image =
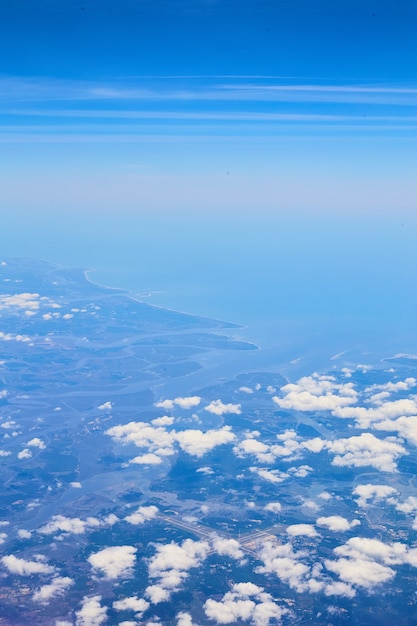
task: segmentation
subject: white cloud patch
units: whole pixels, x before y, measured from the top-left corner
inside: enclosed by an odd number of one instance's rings
[[[71,578],[67,577],[55,577],[50,584],[44,585],[37,591],[33,594],[33,600],[42,604],[48,604],[50,600],[58,596],[64,595],[68,588],[74,584],[74,582]]]
[[[40,439],[36,437],[28,441],[26,445],[30,447],[35,447],[40,449],[41,450],[45,449],[46,447],[45,443]]]
[[[316,537],[319,535],[313,525],[304,523],[299,523],[301,524],[296,524],[288,526],[286,530],[287,534],[292,537],[304,536],[311,537]]]
[[[163,417],[156,418],[151,421],[151,423],[155,426],[168,426],[173,424],[174,422],[174,417],[166,416],[161,416]]]
[[[281,504],[278,502],[272,502],[270,503],[269,503],[264,507],[266,511],[274,513],[278,513],[277,514],[281,512],[282,508]]]
[[[354,388],[353,383],[337,383],[333,376],[326,376],[315,373],[310,376],[303,377],[295,383],[291,383],[284,385],[281,389],[282,397],[274,396],[273,401],[282,408],[287,409],[293,409],[301,411],[333,411],[338,408],[352,405],[356,403],[357,399],[357,393]]]
[[[199,405],[201,401],[201,397],[197,396],[191,396],[187,397],[178,397],[172,400],[168,399],[155,403],[156,408],[173,409],[175,405],[183,409],[190,409],[195,407]]]
[[[382,471],[389,472],[393,472],[397,470],[396,461],[400,456],[407,454],[405,448],[399,443],[386,439],[382,440],[377,438],[371,433],[362,433],[362,435],[333,441],[326,444],[327,449],[335,455],[332,465],[344,467],[346,466],[363,467],[370,466]]]
[[[394,488],[388,485],[363,484],[358,486],[353,490],[353,494],[358,497],[358,505],[364,508],[372,504],[379,504],[385,500],[391,504],[395,503],[399,492]]]
[[[285,479],[289,478],[289,474],[282,472],[278,470],[271,470],[263,468],[253,467],[248,468],[251,472],[256,474],[263,479],[269,482],[277,484],[282,483]]]
[[[100,605],[102,598],[99,594],[98,596],[84,597],[82,601],[82,606],[80,610],[76,611],[76,626],[99,626],[107,620],[107,608]]]
[[[6,568],[10,573],[25,576],[29,576],[33,574],[50,574],[54,572],[54,567],[47,564],[45,558],[39,555],[37,556],[35,560],[30,561],[19,558],[13,555],[2,556],[1,561]]]
[[[118,611],[131,611],[135,613],[135,617],[139,619],[143,614],[150,606],[148,602],[142,598],[138,598],[137,596],[132,596],[113,602],[113,608]]]
[[[157,465],[162,463],[163,462],[162,458],[157,455],[153,453],[147,453],[149,454],[139,455],[135,457],[129,461],[130,464],[147,465]]]
[[[103,574],[107,579],[111,580],[129,577],[132,573],[136,558],[137,549],[132,546],[111,546],[91,555],[87,560],[97,573]]]
[[[32,456],[32,452],[28,449],[30,448],[25,448],[17,454],[17,458],[20,460],[26,460],[31,458]]]
[[[220,416],[226,414],[241,414],[241,404],[224,403],[219,399],[213,401],[208,405],[203,408],[209,412]]]
[[[50,522],[40,528],[38,532],[45,535],[49,535],[59,533],[64,533],[68,535],[74,534],[79,535],[83,534],[93,528],[98,528],[101,524],[98,518],[90,517],[85,520],[78,518],[70,518],[60,515],[56,515],[52,517]]]
[[[232,557],[234,559],[238,560],[244,557],[244,554],[240,547],[240,545],[238,541],[234,539],[222,538],[217,536],[213,538],[212,543],[214,549],[219,555]]]
[[[159,511],[157,507],[152,505],[153,506],[142,506],[137,509],[137,511],[125,517],[124,520],[131,524],[136,525],[140,525],[152,519],[157,515]]]
[[[113,407],[112,402],[108,401],[105,402],[97,407],[100,410],[111,410]]]
[[[259,554],[260,558],[263,562],[262,566],[258,567],[255,571],[260,573],[275,574],[279,579],[287,584],[292,588],[299,592],[303,592],[309,589],[308,582],[311,577],[310,567],[305,564],[305,553],[302,551],[298,552],[294,552],[291,544],[280,544],[276,541],[268,541],[263,545]]]
[[[220,601],[209,599],[204,603],[204,610],[208,618],[213,620],[218,624],[231,624],[240,621],[248,621],[255,626],[268,626],[271,622],[276,623],[289,611],[275,603],[271,595],[265,592],[263,588],[256,585],[250,582],[234,584],[231,591],[227,592]]]
[[[389,544],[378,540],[361,537],[352,537],[345,544],[334,549],[335,556],[339,557],[336,561],[326,560],[325,564],[327,569],[337,574],[343,582],[353,585],[369,589],[393,579],[396,573],[392,566],[407,563],[417,568],[417,549],[410,549],[404,544],[398,542]]]
[[[194,541],[190,539],[187,539],[180,545],[173,542],[166,545],[158,545],[156,553],[148,562],[148,567],[149,577],[156,580],[156,584],[148,587],[145,594],[153,604],[163,601],[169,600],[171,594],[179,589],[188,576],[188,571],[193,568],[198,567],[206,557],[209,549],[209,544],[205,542]]]
[[[200,430],[187,430],[176,433],[175,438],[181,449],[189,454],[200,458],[217,446],[232,442],[236,438],[229,426],[224,426],[223,428],[215,430],[211,430],[204,432]]]
[[[326,517],[319,517],[316,521],[316,526],[327,528],[332,531],[337,532],[344,532],[349,530],[360,524],[359,520],[355,519],[350,522],[345,518],[339,515],[333,515]]]

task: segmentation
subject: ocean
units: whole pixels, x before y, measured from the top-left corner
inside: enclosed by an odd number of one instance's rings
[[[416,222],[405,223],[394,216],[373,217],[321,215],[242,214],[206,215],[179,213],[135,215],[118,212],[102,215],[88,211],[83,214],[59,215],[50,212],[43,215],[26,214],[25,223],[15,215],[4,216],[0,252],[5,256],[31,256],[60,264],[89,270],[88,275],[93,282],[128,290],[133,296],[150,304],[230,321],[242,326],[234,334],[260,345],[263,354],[251,359],[259,361],[259,366],[272,367],[278,355],[288,362],[294,361],[294,371],[320,368],[342,353],[346,360],[362,354],[363,359],[400,352],[417,352],[416,318],[417,308],[417,279]]]

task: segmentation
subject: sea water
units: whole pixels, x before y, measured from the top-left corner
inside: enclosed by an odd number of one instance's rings
[[[89,270],[88,277],[94,282],[128,290],[133,296],[150,304],[230,321],[242,326],[233,333],[260,346],[263,354],[249,356],[255,368],[293,362],[294,370],[320,367],[340,353],[359,355],[417,351],[416,323],[417,303],[416,256],[416,222],[405,223],[394,217],[374,217],[324,215],[238,214],[193,215],[184,213],[128,214],[116,210],[104,215],[86,211],[83,215],[26,214],[24,222],[15,215],[4,216],[0,239],[2,256],[32,256],[60,264]]]

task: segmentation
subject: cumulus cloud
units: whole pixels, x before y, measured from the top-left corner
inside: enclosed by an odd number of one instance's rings
[[[98,596],[84,597],[82,601],[82,606],[80,610],[76,611],[76,626],[99,626],[107,620],[107,609],[100,604],[102,598],[99,594]]]
[[[55,597],[64,595],[67,589],[75,583],[71,578],[67,577],[55,577],[50,584],[44,585],[37,591],[33,594],[33,600],[42,604],[47,604],[51,599]]]
[[[327,528],[335,532],[343,532],[347,531],[360,524],[359,520],[355,519],[350,522],[345,518],[339,515],[334,515],[326,517],[319,517],[316,521],[316,526]]]
[[[27,442],[27,446],[32,447],[36,447],[42,450],[46,448],[45,443],[40,439],[36,437]]]
[[[47,524],[40,528],[38,532],[45,535],[49,535],[57,533],[74,534],[78,535],[83,534],[89,529],[99,527],[101,522],[96,518],[90,517],[85,520],[81,520],[80,518],[70,518],[60,515],[54,515]]]
[[[153,453],[147,453],[149,454],[139,455],[130,460],[129,463],[133,464],[146,465],[157,465],[162,463],[163,462],[161,458],[157,455]]]
[[[304,552],[294,552],[293,548],[291,544],[280,544],[277,542],[268,541],[263,545],[259,554],[260,558],[263,562],[263,565],[257,568],[256,572],[269,574],[273,573],[282,581],[286,583],[292,588],[300,592],[308,591],[308,581],[311,576],[310,568],[306,565],[304,557]]]
[[[193,622],[190,614],[185,612],[181,612],[176,615],[177,622],[177,626],[196,626]]]
[[[240,547],[240,545],[238,541],[234,539],[223,538],[215,536],[212,541],[213,549],[220,555],[229,556],[237,560],[243,558],[244,554]]]
[[[289,611],[275,603],[271,595],[265,592],[263,588],[256,585],[250,582],[244,583],[234,584],[231,591],[227,592],[220,601],[209,599],[204,603],[204,610],[208,618],[213,620],[218,624],[227,624],[236,623],[241,620],[244,621],[249,621],[256,626],[268,626],[273,619],[275,624],[277,620],[281,620],[282,616]]]
[[[353,491],[354,496],[359,496],[357,502],[360,507],[367,507],[370,503],[377,504],[385,500],[389,503],[395,503],[399,492],[394,488],[388,485],[363,484],[357,486]]]
[[[301,524],[296,524],[288,526],[286,530],[287,534],[292,537],[304,536],[311,537],[317,537],[318,533],[312,524],[299,523]]]
[[[175,405],[185,409],[190,409],[195,407],[199,405],[201,401],[201,397],[197,396],[191,396],[187,397],[178,397],[172,400],[168,399],[155,403],[155,407],[166,409],[173,409]]]
[[[241,414],[241,404],[223,403],[220,399],[212,401],[209,405],[204,407],[206,411],[220,416],[224,414]]]
[[[132,546],[111,546],[91,555],[87,559],[96,572],[103,574],[108,579],[115,579],[123,577],[129,577],[132,573],[132,569],[135,563],[137,549]]]
[[[223,428],[215,430],[211,430],[204,432],[200,430],[187,430],[176,433],[175,438],[178,441],[180,448],[189,454],[200,458],[215,447],[221,445],[232,442],[235,438],[229,426],[224,426]]]
[[[335,455],[332,464],[336,466],[348,466],[361,467],[372,466],[381,471],[390,472],[396,471],[396,459],[407,453],[403,446],[396,442],[386,439],[382,440],[376,437],[371,433],[363,433],[359,436],[353,436],[349,438],[341,439],[326,443],[326,447]]]
[[[151,421],[151,423],[155,426],[168,426],[173,424],[174,423],[174,419],[173,417],[165,416],[161,416],[163,417],[156,418]]]
[[[102,404],[97,407],[100,410],[111,410],[113,407],[112,402],[108,401]]]
[[[29,459],[32,457],[32,452],[28,449],[30,448],[25,448],[17,454],[17,458],[20,460],[24,460]]]
[[[131,524],[135,525],[139,525],[144,523],[152,519],[157,515],[159,511],[157,507],[152,505],[153,506],[142,506],[137,509],[137,511],[125,517],[124,520]]]
[[[343,582],[368,589],[391,580],[396,573],[392,566],[406,563],[417,567],[417,549],[411,549],[399,542],[385,543],[376,539],[361,537],[352,537],[345,544],[334,549],[335,556],[339,557],[336,561],[326,560],[325,564],[327,569],[337,574]]]
[[[113,602],[113,608],[118,611],[133,611],[136,617],[138,618],[142,617],[143,614],[150,606],[148,602],[142,598],[138,598],[137,596],[132,596]]]
[[[289,478],[289,474],[282,472],[278,470],[270,470],[263,468],[253,467],[248,468],[251,472],[256,474],[263,479],[276,484],[283,482],[285,479]]]
[[[156,553],[148,562],[148,567],[149,577],[156,580],[156,584],[148,587],[146,591],[146,595],[153,604],[163,601],[169,600],[173,592],[178,590],[184,581],[188,576],[188,570],[199,566],[207,555],[210,545],[206,542],[194,541],[190,539],[186,539],[181,545],[172,542],[166,545],[158,545]]]
[[[25,576],[29,576],[33,574],[50,574],[54,572],[54,567],[47,564],[44,558],[38,555],[34,561],[25,560],[12,555],[2,556],[1,561],[6,568],[10,573]]]
[[[310,376],[303,377],[295,383],[290,383],[283,386],[281,390],[283,397],[274,396],[273,401],[280,407],[286,409],[293,409],[301,411],[333,411],[340,407],[349,406],[356,403],[357,399],[357,393],[354,388],[353,383],[337,383],[334,377],[321,375],[315,373]]]
[[[274,513],[280,513],[282,509],[282,507],[280,503],[278,502],[272,502],[270,503],[269,503],[264,507],[266,511],[268,511]]]

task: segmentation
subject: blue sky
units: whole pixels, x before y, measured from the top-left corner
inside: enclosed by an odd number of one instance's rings
[[[144,288],[171,287],[177,293],[189,270],[195,292],[198,275],[213,283],[228,275],[222,298],[238,303],[246,284],[232,285],[234,273],[252,257],[260,260],[257,273],[287,274],[286,281],[271,280],[276,292],[286,287],[286,298],[297,302],[298,310],[340,310],[349,303],[352,311],[390,310],[392,315],[413,316],[415,282],[411,268],[415,266],[417,139],[416,0],[364,0],[322,1],[146,0],[26,1],[0,3],[0,209],[2,216],[1,249],[10,255],[33,255],[65,263],[110,269],[118,258],[139,268]],[[211,291],[204,307],[192,310],[222,315],[221,307],[210,310]],[[248,308],[247,297],[234,307]],[[233,303],[223,313],[233,315]],[[266,278],[260,308],[268,286]]]
[[[417,99],[415,60],[417,49],[414,27],[417,16],[416,1],[275,1],[187,0],[44,2],[0,3],[1,168],[3,173],[3,202],[17,210],[31,206],[42,212],[50,203],[64,211],[110,210],[117,198],[127,210],[166,209],[209,210],[320,210],[369,211],[412,210],[415,190]]]

